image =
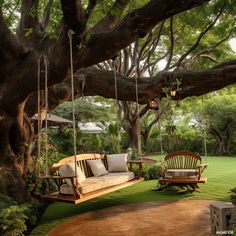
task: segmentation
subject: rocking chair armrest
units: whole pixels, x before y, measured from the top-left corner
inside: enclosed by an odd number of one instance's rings
[[[201,172],[204,172],[202,171],[208,167],[208,164],[204,163],[206,164],[198,164],[197,167]]]
[[[160,172],[160,176],[163,177],[165,176],[167,167],[166,164],[166,162],[161,162],[158,166]]]
[[[198,164],[197,167],[205,167],[205,168],[209,165],[206,163],[202,164]]]
[[[159,166],[160,176],[163,177],[165,176],[165,169],[163,165],[159,165],[158,168]]]
[[[205,164],[198,164],[197,167],[198,171],[199,169],[199,177],[200,177],[202,172],[208,167],[208,164],[204,163]]]

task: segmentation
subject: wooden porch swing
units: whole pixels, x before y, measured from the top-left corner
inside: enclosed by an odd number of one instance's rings
[[[129,165],[129,171],[117,173],[110,173],[106,175],[102,175],[97,177],[94,176],[92,169],[88,162],[91,161],[101,161],[106,169],[108,169],[109,165],[106,155],[102,155],[94,153],[88,154],[77,154],[76,145],[75,109],[74,108],[74,85],[73,66],[72,43],[72,35],[75,33],[69,29],[68,33],[70,49],[70,59],[71,65],[70,69],[71,75],[72,110],[73,120],[73,137],[74,155],[65,158],[56,163],[54,163],[49,171],[48,165],[47,128],[47,118],[45,118],[45,130],[46,136],[45,140],[46,146],[45,152],[46,160],[46,176],[38,177],[46,180],[49,187],[49,180],[54,180],[57,186],[58,190],[57,192],[49,193],[42,196],[43,199],[53,201],[59,201],[73,204],[77,204],[103,195],[135,184],[145,180],[141,177],[143,162],[132,160],[127,162]],[[40,60],[38,63],[38,130],[38,161],[40,157],[41,147],[41,128],[40,91]],[[48,105],[47,71],[47,59],[44,55],[45,79],[45,108],[47,113]],[[66,175],[60,175],[60,168],[64,166],[70,168],[70,173]],[[134,176],[133,169],[132,171],[133,164],[137,164],[139,168],[138,176]],[[114,66],[115,88],[115,95],[117,100],[117,91],[116,70]],[[83,177],[84,182],[80,182]],[[116,154],[119,155],[127,155],[125,154]]]
[[[79,176],[62,176],[58,175],[58,171],[62,166],[74,161],[74,156],[67,157],[54,164],[51,169],[53,175],[44,177],[48,180],[53,179],[56,183],[58,190],[57,192],[50,193],[43,196],[43,199],[47,200],[56,201],[66,202],[68,203],[77,204],[112,192],[135,184],[144,181],[144,180],[140,175],[133,178],[133,172],[129,172],[111,173],[112,176],[106,175],[104,176],[94,177],[90,167],[87,161],[90,160],[101,160],[106,168],[108,168],[107,156],[94,153],[89,154],[80,154],[76,155],[76,162],[86,177],[85,181],[81,183],[75,183]],[[63,188],[65,185],[65,181],[69,181],[67,180],[71,181],[71,194],[65,193],[63,192]],[[129,171],[132,171],[132,165],[140,163],[137,161],[127,161],[127,164],[129,164]],[[139,168],[142,169],[142,165],[139,165]],[[141,173],[141,171],[138,172]]]

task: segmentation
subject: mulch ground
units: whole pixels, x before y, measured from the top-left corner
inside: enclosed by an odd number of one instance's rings
[[[214,201],[202,200],[181,200],[183,201],[163,202],[150,202],[122,205],[82,214],[71,219],[59,225],[50,232],[47,236],[153,236],[206,236],[210,235],[210,210],[209,205]]]

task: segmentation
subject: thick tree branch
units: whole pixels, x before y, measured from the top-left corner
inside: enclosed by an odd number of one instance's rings
[[[180,100],[189,97],[202,95],[222,88],[228,85],[236,83],[236,63],[235,61],[230,64],[222,67],[205,70],[195,71],[171,72],[162,72],[153,77],[147,78],[138,78],[139,103],[143,104],[148,103],[149,100],[153,98],[160,98],[167,96],[167,94],[163,92],[163,88],[167,88],[172,89],[173,78],[180,80],[181,84],[176,96],[172,99]],[[80,70],[75,77],[76,96],[79,97],[82,93],[81,89],[83,81],[85,81],[83,94],[86,96],[92,96],[99,95],[108,98],[115,98],[114,87],[114,73],[111,71],[104,71],[91,67],[89,68]],[[127,78],[118,74],[117,76],[118,100],[125,101],[136,101],[135,86],[135,80],[132,78],[127,79]],[[54,86],[50,89],[50,105],[51,109],[55,107],[65,100],[70,99],[71,93],[69,80]],[[27,112],[31,110],[35,106],[31,105],[27,108]],[[36,97],[31,99],[32,105],[36,101]],[[37,112],[34,109],[30,114]]]
[[[1,63],[8,63],[16,57],[19,52],[20,46],[18,41],[17,40],[17,39],[11,32],[8,28],[5,22],[1,12],[0,13],[0,53]]]
[[[38,12],[38,8],[39,0],[22,0],[21,9],[21,19],[20,24],[19,37],[20,41],[24,43],[27,47],[30,47],[37,48],[38,40],[40,38],[39,33],[39,25]]]
[[[149,104],[145,106],[139,111],[138,117],[140,118],[146,114],[150,108],[149,109]]]
[[[223,67],[219,67],[218,69],[212,68],[213,69],[194,71],[176,72],[169,72],[163,76],[169,77],[169,81],[172,80],[173,82],[173,78],[177,79],[181,82],[179,90],[177,91],[177,95],[174,99],[183,99],[187,97],[194,96],[198,96],[214,91],[218,90],[228,85],[236,83],[236,64],[232,65]]]
[[[51,11],[53,4],[53,0],[49,0],[47,5],[44,11],[43,20],[42,18],[41,25],[42,29],[46,29],[47,26],[49,22],[50,18]]]
[[[79,0],[75,0],[69,1],[65,0],[61,0],[64,16],[65,27],[58,39],[48,50],[48,58],[49,62],[48,69],[48,82],[49,86],[59,83],[66,79],[68,74],[68,69],[70,65],[69,58],[69,50],[67,30],[76,27],[75,31],[76,35],[73,39],[73,45],[74,51],[73,55],[74,63],[74,71],[96,64],[106,59],[114,57],[117,53],[139,37],[142,37],[147,32],[152,29],[155,25],[173,15],[209,1],[207,0],[184,0],[176,2],[175,0],[152,0],[143,7],[135,10],[126,16],[115,28],[108,32],[91,35],[78,50],[79,43],[84,32],[85,23],[83,19],[84,14]],[[21,80],[16,80],[7,86],[8,89],[4,89],[2,96],[7,96],[10,90],[16,95],[4,101],[4,107],[10,108],[12,104],[18,104],[24,102],[28,96],[37,90],[37,61],[40,55],[37,50],[20,60],[20,64],[14,74],[21,74]],[[124,97],[128,97],[129,89],[133,89],[133,79],[130,79],[127,89],[127,93]],[[105,80],[102,80],[102,83],[97,84],[92,81],[89,82],[98,86],[98,90],[106,88],[103,84]],[[139,90],[141,101],[145,99],[142,91]],[[41,88],[45,87],[43,79],[41,82]],[[120,98],[124,96],[118,90],[118,95]],[[107,97],[113,96],[112,93],[108,92]],[[131,101],[135,96],[131,93]],[[12,76],[7,76],[13,78],[13,71],[11,71]],[[25,88],[19,91],[20,86]],[[146,84],[141,78],[140,82]],[[79,23],[82,27],[77,27]],[[88,92],[94,94],[95,91]],[[87,81],[84,88],[88,85]],[[98,92],[102,95],[104,92]],[[35,0],[29,0],[31,1],[38,2]],[[108,86],[107,91],[111,88]],[[38,43],[37,39],[34,43]]]
[[[202,32],[199,35],[197,39],[193,45],[180,57],[178,61],[171,66],[170,69],[172,69],[176,67],[179,67],[183,61],[192,51],[196,49],[204,35],[206,35],[206,34],[216,23],[219,18],[223,12],[224,10],[224,6],[218,13],[213,21],[206,25]]]
[[[115,2],[105,17],[98,22],[91,30],[91,32],[96,33],[107,31],[108,31],[116,25],[120,19],[121,15],[130,1],[131,0],[116,0]]]
[[[92,13],[94,8],[95,8],[96,4],[97,4],[97,0],[89,0],[88,6],[87,7],[85,11],[85,18],[88,20]]]
[[[199,57],[206,58],[215,63],[219,63],[219,61],[218,61],[212,57],[206,54],[203,54],[199,55]]]
[[[189,59],[189,61],[193,61],[192,65],[194,62],[199,56],[208,58],[209,59],[213,61],[214,62],[216,62],[213,58],[208,55],[204,55],[211,52],[218,47],[227,40],[228,40],[233,33],[234,31],[235,33],[235,27],[233,27],[226,36],[217,42],[210,46],[210,47],[203,50],[202,50],[194,55]]]
[[[63,12],[65,27],[66,25],[66,30],[68,30],[70,29],[74,31],[76,36],[79,37],[80,41],[81,41],[86,29],[86,26],[87,22],[84,13],[82,5],[81,0],[70,0],[72,1],[65,0],[61,0],[61,4]]]
[[[143,54],[143,59],[145,59],[144,63],[143,70],[148,70],[149,74],[149,75],[153,75],[153,71],[155,66],[159,61],[165,57],[165,54],[163,57],[159,57],[159,58],[154,61],[156,62],[151,62],[151,57],[153,54],[155,50],[159,43],[161,36],[162,31],[165,21],[163,21],[158,28],[157,34],[155,29],[153,35],[155,35],[152,42],[148,48],[147,48]]]
[[[78,53],[78,59],[75,63],[78,68],[87,67],[110,58],[117,54],[119,50],[126,47],[130,44],[138,39],[138,38],[143,37],[156,25],[160,22],[178,13],[191,8],[202,4],[209,1],[207,0],[185,0],[181,1],[169,0],[152,0],[143,7],[133,11],[129,14],[114,28],[111,31],[100,33],[91,34],[91,35],[84,44],[84,47],[81,48]]]
[[[164,71],[168,70],[170,66],[172,60],[174,47],[174,39],[173,24],[173,17],[171,17],[170,20],[170,37],[169,35],[170,39],[170,47],[168,51],[170,52],[169,55],[167,63],[164,69]]]
[[[123,48],[124,48],[139,37],[141,32],[150,30],[154,26],[168,17],[208,1],[209,0],[184,0],[178,3],[174,0],[152,0],[143,7],[135,10],[126,16],[119,25],[118,25],[111,31],[98,34],[93,34],[78,51],[77,55],[73,52],[74,66],[74,72],[80,68],[81,68],[96,64],[107,59],[111,58]],[[84,13],[80,1],[76,0],[69,1],[65,0],[61,0],[62,9],[63,9],[64,20],[66,27],[54,45],[50,49],[48,56],[50,64],[48,69],[50,76],[48,81],[50,85],[60,82],[66,78],[69,66],[69,49],[67,31],[69,29],[75,30],[76,35],[73,39],[73,47],[75,52],[84,32],[86,25],[84,21]],[[37,90],[35,82],[35,85],[30,88],[32,92]],[[25,82],[30,84],[34,81],[29,77],[29,82],[27,78]],[[24,91],[25,96],[28,89]],[[78,27],[79,24],[82,27]]]

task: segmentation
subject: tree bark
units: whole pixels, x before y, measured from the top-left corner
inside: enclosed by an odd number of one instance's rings
[[[29,150],[29,146],[32,142],[34,133],[31,125],[29,121],[26,117],[19,115],[15,118],[10,116],[6,114],[1,114],[0,127],[0,133],[1,137],[0,144],[0,190],[1,194],[5,194],[11,197],[17,201],[21,203],[30,200],[30,196],[28,192],[26,184],[22,176],[27,172],[30,159]]]
[[[136,120],[131,123],[132,134],[133,148],[134,146],[137,150],[137,155],[138,155],[137,157],[138,159],[142,157],[141,139],[140,127],[139,122],[140,124],[140,118],[137,118]]]

